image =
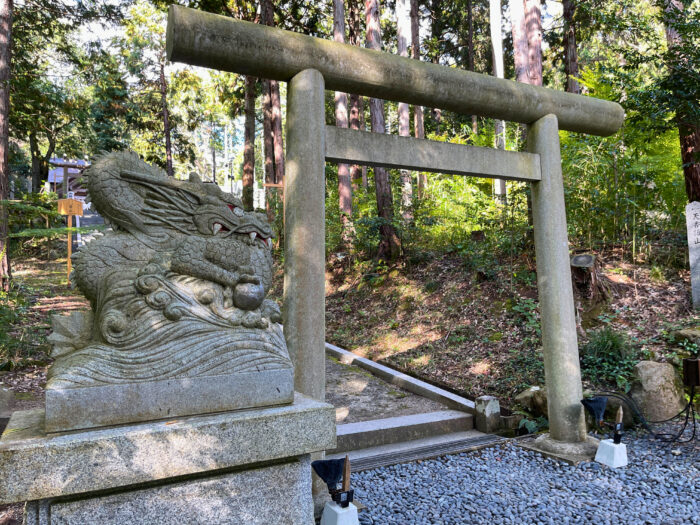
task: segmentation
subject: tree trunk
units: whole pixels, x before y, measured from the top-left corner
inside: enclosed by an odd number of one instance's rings
[[[11,36],[13,12],[13,0],[0,0],[0,200],[7,200],[9,192],[9,98],[10,90],[9,85],[11,68]],[[6,292],[10,290],[11,271],[9,255],[8,220],[7,206],[0,204],[0,289]]]
[[[31,169],[32,185],[33,191],[38,193],[41,186],[42,177],[41,162],[42,158],[39,151],[38,141],[35,134],[30,133],[29,138],[31,161]]]
[[[566,91],[577,94],[581,93],[580,85],[576,79],[579,75],[577,49],[575,17],[576,4],[575,0],[563,0],[564,36],[565,59],[564,62],[567,82],[566,87]]]
[[[272,111],[271,104],[269,79],[262,82],[263,101],[262,99],[263,113],[263,132],[264,162],[265,184],[273,184],[275,180],[274,165],[274,150],[271,121],[272,119]],[[265,187],[265,194],[266,213],[269,222],[274,221],[274,210],[271,204],[271,198],[275,190],[270,187]]]
[[[543,82],[542,73],[542,41],[541,4],[541,0],[526,0],[526,23],[528,46],[528,71],[530,84],[534,85],[541,86]]]
[[[375,167],[374,174],[378,214],[382,222],[380,226],[380,242],[378,252],[378,257],[387,260],[395,259],[401,254],[401,243],[393,225],[393,199],[388,172],[385,168]],[[377,50],[381,50],[381,30],[379,20],[379,0],[365,0],[366,32],[366,47]],[[385,133],[384,103],[382,99],[370,98],[371,131],[377,133]]]
[[[679,127],[679,135],[686,190],[689,202],[700,201],[700,126],[686,126],[681,124]]]
[[[29,137],[31,161],[32,165],[32,185],[35,192],[38,192],[43,180],[47,179],[48,175],[48,164],[55,150],[56,141],[51,134],[47,136],[49,144],[48,148],[45,154],[41,153],[38,140],[35,134],[31,133]],[[58,192],[57,186],[54,186]]]
[[[689,202],[700,201],[700,124],[689,121],[684,114],[676,114],[676,120],[678,124],[678,128],[686,191]],[[676,46],[683,44],[681,35],[667,22],[666,27],[666,35],[669,51]],[[684,3],[680,0],[666,0],[665,11],[669,18],[674,10],[684,12]]]
[[[249,76],[245,76],[245,118],[244,141],[244,159],[242,183],[242,199],[244,208],[249,211],[254,210],[254,168],[255,156],[254,152],[255,134],[255,90],[256,78]]]
[[[411,40],[412,58],[416,60],[420,60],[420,39],[419,28],[420,24],[418,0],[410,0],[411,36]],[[414,105],[414,133],[416,138],[421,139],[425,139],[424,122],[424,118],[423,107],[419,105]],[[417,190],[419,199],[423,197],[427,183],[427,178],[425,172],[418,172],[418,179]]]
[[[525,0],[510,0],[511,22],[514,53],[515,76],[517,81],[525,83],[529,83],[529,59],[528,40],[525,13]]]
[[[341,250],[351,249],[353,228],[352,219],[352,188],[350,171],[348,164],[340,163],[338,167],[338,183],[339,207],[341,218]],[[334,42],[345,43],[345,10],[343,0],[333,0],[334,17],[333,23]],[[348,120],[347,93],[336,91],[334,95],[336,126],[340,128],[348,128]]]
[[[167,84],[164,71],[165,65],[163,61],[160,62],[160,82],[161,100],[164,129],[166,158],[166,173],[173,178],[174,174],[172,156],[171,131],[169,120],[169,114],[167,102]]]
[[[397,19],[397,50],[400,56],[405,57],[409,57],[408,46],[409,38],[411,34],[411,24],[409,0],[397,0],[395,8]],[[400,172],[401,186],[402,190],[401,197],[401,211],[403,220],[407,222],[413,221],[413,199],[412,174],[408,170],[402,169]],[[399,136],[410,137],[410,128],[409,105],[399,101],[398,106]]]
[[[358,0],[347,0],[348,12],[348,44],[356,46],[361,46],[361,17]],[[362,114],[364,110],[363,98],[356,94],[349,94],[349,127],[354,130],[364,130],[364,120]],[[366,169],[357,164],[350,166],[350,176],[354,190],[358,189],[360,184],[362,184],[363,189],[367,189]]]
[[[271,123],[274,153],[274,157],[275,183],[284,184],[285,171],[284,148],[282,126],[282,117],[279,84],[278,80],[269,80],[269,86],[271,110]],[[263,24],[270,26],[274,26],[274,16],[272,0],[263,0],[261,6]]]
[[[493,65],[494,75],[498,78],[504,78],[504,73],[503,56],[502,37],[501,4],[500,0],[490,0],[489,6],[490,12],[490,31],[492,46]],[[505,122],[502,120],[495,120],[495,148],[505,150]],[[494,179],[493,186],[495,199],[501,203],[505,204],[507,197],[507,189],[505,180],[499,179]],[[523,0],[511,0],[517,2]]]
[[[442,38],[441,23],[443,15],[442,0],[432,0],[430,9],[431,13],[431,35],[434,41],[439,42]],[[440,127],[442,119],[442,110],[439,108],[432,108],[431,114],[436,123],[436,132],[440,134]],[[437,65],[439,62],[439,51],[437,48],[430,60]]]
[[[214,123],[210,121],[210,144],[212,156],[212,175],[211,173],[212,182],[216,185],[216,153],[214,127]]]
[[[472,0],[467,0],[467,7],[468,39],[467,43],[468,49],[468,67],[469,71],[475,71],[474,54],[474,35],[473,12],[473,7]],[[478,120],[477,115],[472,115],[472,132],[475,136],[478,132]]]

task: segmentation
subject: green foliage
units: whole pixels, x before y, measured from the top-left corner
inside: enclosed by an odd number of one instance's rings
[[[582,375],[587,379],[615,386],[627,392],[631,384],[633,366],[638,362],[637,353],[623,334],[614,330],[609,324],[591,333],[588,342],[580,348]]]
[[[520,411],[516,411],[512,412],[515,414],[524,415],[523,419],[521,419],[518,427],[520,431],[524,430],[528,434],[533,434],[548,429],[549,427],[548,419],[543,416],[540,416],[536,418],[532,418],[532,416],[526,412]]]
[[[522,297],[519,297],[512,307],[512,311],[518,315],[519,319],[523,324],[527,331],[538,337],[541,335],[541,329],[538,311],[538,303],[534,299]]]
[[[14,328],[15,324],[26,311],[28,306],[24,295],[18,287],[14,285],[9,292],[0,291],[0,370],[11,366],[11,358],[15,356],[22,347],[22,342],[15,337],[11,332]]]
[[[680,348],[691,356],[700,357],[700,348],[697,343],[688,340],[684,340],[679,343]]]

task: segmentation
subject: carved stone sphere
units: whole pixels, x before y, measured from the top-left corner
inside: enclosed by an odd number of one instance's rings
[[[265,290],[261,284],[241,283],[236,286],[233,293],[233,300],[236,307],[245,310],[254,310],[262,304],[265,296]]]

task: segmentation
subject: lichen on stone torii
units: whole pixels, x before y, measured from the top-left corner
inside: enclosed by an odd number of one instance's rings
[[[146,164],[134,152],[112,152],[97,158],[85,173],[91,203],[112,228],[74,254],[73,280],[89,300],[93,311],[53,318],[54,333],[50,336],[56,360],[49,372],[48,389],[66,389],[177,378],[203,377],[271,370],[293,370],[282,334],[280,308],[266,297],[272,280],[271,229],[263,214],[243,210],[241,200],[192,174],[188,182],[173,179],[158,168]]]

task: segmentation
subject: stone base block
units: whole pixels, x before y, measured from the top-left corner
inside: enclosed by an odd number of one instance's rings
[[[112,525],[137,525],[226,524],[267,525],[274,524],[305,525],[313,523],[313,504],[311,494],[311,472],[309,455],[305,455],[291,462],[217,476],[75,500],[42,500],[28,503],[25,513],[25,523],[32,525],[82,525],[89,524]]]
[[[628,463],[626,445],[621,443],[616,445],[611,439],[604,439],[606,440],[601,440],[595,457],[595,461],[612,468],[616,468],[626,466]]]
[[[358,525],[358,508],[352,503],[344,508],[334,502],[330,502],[325,505],[321,520],[320,525]]]
[[[533,440],[527,438],[522,441],[518,441],[519,446],[531,450],[536,451],[546,456],[561,460],[574,465],[583,462],[593,460],[597,450],[599,441],[591,436],[586,436],[586,441],[578,442],[566,442],[555,440],[548,434],[543,434]]]
[[[262,464],[283,463],[307,454],[335,447],[335,409],[330,405],[296,394],[294,403],[290,405],[183,418],[69,433],[47,434],[44,429],[44,418],[41,410],[15,412],[0,440],[0,504],[67,497],[78,499],[109,491],[134,490],[157,484],[161,485],[177,482],[186,477],[203,477],[258,467]],[[254,487],[254,492],[261,492],[260,487]]]
[[[184,378],[73,388],[55,387],[50,380],[46,390],[46,432],[52,432],[85,429],[160,419],[221,412],[249,408],[288,404],[293,401],[294,370],[290,369],[264,370],[258,372],[202,377]]]

